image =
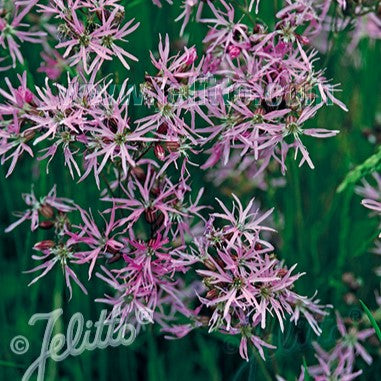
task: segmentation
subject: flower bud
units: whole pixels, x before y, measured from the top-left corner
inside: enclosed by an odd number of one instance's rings
[[[39,227],[44,230],[48,230],[52,228],[54,225],[55,224],[51,221],[45,220],[47,221],[43,221],[39,223]]]
[[[180,147],[180,146],[179,142],[175,141],[169,141],[165,142],[165,145],[168,151],[173,152],[177,152]]]
[[[168,126],[167,123],[163,122],[165,123],[162,123],[159,127],[157,131],[159,134],[164,135],[166,134],[168,130]]]
[[[156,144],[154,148],[154,153],[157,158],[162,161],[165,157],[165,151],[163,147],[159,144]]]
[[[310,43],[309,39],[305,36],[297,34],[296,35],[296,39],[297,37],[298,41],[304,45],[308,45]]]
[[[34,245],[33,249],[41,251],[53,248],[55,246],[55,242],[51,240],[44,240],[39,242]]]
[[[137,166],[138,167],[133,167],[131,171],[136,177],[140,182],[144,182],[146,178],[146,175],[143,169],[142,168]]]
[[[218,295],[218,291],[216,289],[212,289],[208,291],[206,295],[206,298],[211,300],[212,299],[216,298]]]
[[[352,305],[358,302],[356,295],[350,292],[348,293],[346,293],[343,298],[345,303],[348,305]]]
[[[23,134],[24,141],[25,143],[29,141],[34,138],[35,134],[35,130],[25,130]]]
[[[259,34],[264,33],[264,26],[260,23],[256,23],[253,29],[253,33],[255,34]]]
[[[203,262],[203,264],[204,264],[207,269],[208,267],[208,269],[213,271],[216,270],[216,267],[213,262],[209,259],[205,259]]]
[[[354,274],[349,272],[347,272],[342,275],[342,281],[353,290],[357,290],[361,285],[359,280],[355,278]]]
[[[194,47],[190,49],[186,52],[186,54],[184,64],[187,65],[192,65],[195,61],[197,58],[197,53],[195,48]]]
[[[285,268],[282,268],[278,270],[277,275],[277,276],[282,277],[284,277],[288,272],[289,271]]]
[[[108,239],[106,246],[106,250],[112,254],[116,254],[121,250],[122,250],[124,246],[123,244],[119,242],[114,239],[110,239],[109,241]]]
[[[230,58],[234,59],[238,57],[241,53],[241,49],[237,46],[233,45],[229,45],[227,49],[228,53],[230,57]]]
[[[159,196],[161,192],[159,185],[156,185],[152,187],[150,191],[151,195],[155,197]]]
[[[198,319],[201,323],[204,326],[208,326],[209,324],[209,320],[211,319],[207,316],[202,315],[204,316],[199,316]]]
[[[155,222],[157,213],[153,208],[147,208],[145,211],[145,218],[148,223],[153,224]]]
[[[46,204],[44,204],[40,207],[39,211],[42,216],[48,219],[52,218],[54,215],[54,211],[52,207]]]
[[[159,212],[159,213],[156,218],[153,224],[153,228],[155,231],[160,229],[162,227],[164,220],[164,216],[163,214]]]
[[[107,260],[107,263],[110,264],[114,263],[120,260],[122,257],[120,253],[116,253],[116,254],[112,256],[112,257]]]

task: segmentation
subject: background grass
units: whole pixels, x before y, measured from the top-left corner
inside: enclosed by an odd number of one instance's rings
[[[342,93],[340,97],[351,109],[347,114],[335,107],[327,107],[313,122],[313,126],[341,130],[340,136],[326,140],[304,139],[317,169],[311,170],[306,166],[298,168],[295,162],[289,161],[286,186],[264,192],[253,188],[233,187],[229,184],[218,190],[208,183],[203,204],[214,204],[213,195],[222,190],[226,194],[234,191],[244,202],[255,195],[264,209],[275,206],[274,221],[279,233],[276,243],[278,255],[289,263],[298,263],[298,270],[308,274],[297,282],[298,291],[310,295],[318,288],[321,302],[333,304],[343,315],[358,319],[362,313],[359,305],[347,306],[342,299],[349,289],[341,282],[342,272],[351,271],[363,282],[357,294],[371,308],[375,308],[374,291],[380,284],[372,270],[379,260],[368,252],[377,233],[377,220],[368,218],[368,213],[360,204],[360,198],[349,188],[338,195],[336,189],[350,169],[363,161],[374,152],[376,147],[363,136],[364,129],[375,129],[376,116],[380,109],[380,93],[381,67],[380,44],[371,45],[364,39],[359,47],[363,65],[355,69],[351,57],[344,57],[344,37],[338,36],[329,57],[322,56],[322,62],[327,64],[327,76],[341,83]],[[34,163],[25,159],[8,180],[4,179],[5,169],[0,177],[0,190],[2,198],[0,213],[0,261],[1,293],[0,316],[0,379],[6,381],[19,380],[25,370],[39,354],[45,325],[28,326],[28,320],[35,312],[47,312],[59,307],[64,308],[64,316],[56,330],[64,329],[73,313],[81,311],[85,317],[94,320],[103,307],[92,302],[106,291],[104,284],[96,279],[90,285],[88,298],[75,287],[73,298],[69,303],[59,268],[31,288],[26,287],[31,278],[21,272],[32,267],[31,248],[36,241],[43,238],[43,232],[33,236],[26,225],[6,236],[3,229],[12,221],[11,212],[23,208],[21,193],[29,191],[32,182],[38,194],[43,195],[56,183],[59,195],[72,198],[81,205],[97,209],[98,195],[91,178],[80,185],[73,182],[59,160],[52,165],[50,175],[45,174],[45,163]],[[273,341],[278,347],[264,364],[254,356],[248,364],[238,357],[235,341],[199,330],[178,341],[165,341],[152,326],[143,331],[132,346],[92,351],[60,363],[48,362],[46,380],[97,380],[101,381],[126,380],[170,381],[271,380],[277,372],[292,380],[299,371],[304,357],[309,365],[314,362],[311,342],[316,339],[303,323],[297,327],[287,326],[284,334],[274,330]],[[128,72],[117,62],[110,63],[105,69],[116,73],[116,82],[129,76],[132,83],[139,83],[150,68],[148,50],[155,50],[159,33],[167,33],[175,39],[181,26],[172,22],[179,13],[178,7],[164,5],[162,9],[154,7],[150,0],[126,1],[127,17],[132,16],[142,23],[139,29],[130,37],[129,50],[141,60]],[[18,357],[8,349],[11,339],[17,335],[26,335],[31,345],[27,354]],[[362,363],[364,371],[362,380],[379,380],[381,368],[377,347],[371,349],[375,361],[371,369]],[[323,323],[324,333],[320,341],[324,347],[331,345],[335,335],[333,314]],[[26,44],[23,50],[32,73],[40,64],[39,51]],[[188,28],[189,43],[198,43],[206,31],[203,26],[193,25]],[[277,2],[261,1],[262,17],[271,22]],[[140,117],[141,109],[131,109],[131,118]],[[198,177],[195,188],[200,187],[205,180]],[[86,269],[82,269],[81,279],[86,279]],[[40,85],[42,78],[30,78]]]

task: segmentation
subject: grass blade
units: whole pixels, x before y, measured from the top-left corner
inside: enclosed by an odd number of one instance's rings
[[[362,300],[360,300],[361,305],[369,319],[376,332],[377,336],[381,343],[381,330],[379,326],[376,321],[371,312]]]

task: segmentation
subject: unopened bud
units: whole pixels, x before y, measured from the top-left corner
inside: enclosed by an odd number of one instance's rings
[[[54,225],[55,224],[51,221],[45,220],[47,221],[43,221],[39,223],[39,227],[42,229],[47,230],[51,229]]]
[[[208,326],[209,324],[209,320],[211,319],[207,316],[199,316],[198,319],[201,323],[204,326]]]
[[[24,141],[25,143],[29,141],[34,138],[35,134],[35,130],[27,130],[25,131],[24,131],[23,135]]]
[[[55,242],[51,240],[43,240],[45,241],[41,241],[35,244],[33,248],[36,250],[42,251],[45,250],[52,248],[55,246]]]
[[[137,166],[137,167],[132,168],[132,172],[140,182],[144,182],[146,178],[146,175],[143,169],[142,168]]]
[[[218,291],[216,289],[212,289],[208,291],[206,295],[206,298],[211,300],[212,299],[216,298],[218,295]]]
[[[241,53],[241,49],[237,46],[233,45],[229,45],[227,50],[230,57],[230,58],[234,59],[238,57]]]
[[[114,263],[120,260],[122,256],[121,255],[120,253],[117,253],[107,260],[107,263],[110,264]]]
[[[308,38],[306,36],[302,35],[296,34],[296,39],[297,37],[298,41],[304,45],[308,45],[310,42]]]
[[[155,231],[160,229],[162,226],[164,222],[165,217],[164,216],[163,214],[159,212],[159,213],[155,221],[154,220],[153,228]]]
[[[156,186],[152,187],[150,191],[151,194],[156,197],[160,195],[161,191],[160,192],[160,188],[157,184]]]
[[[162,161],[165,157],[165,151],[163,147],[159,144],[156,144],[154,148],[154,153],[157,158]]]
[[[145,218],[148,223],[152,224],[156,221],[156,217],[157,211],[152,208],[148,208],[146,209],[145,210]]]
[[[352,305],[358,302],[358,300],[356,296],[354,296],[356,295],[352,293],[348,293],[344,295],[344,300],[347,305]]]
[[[157,131],[159,134],[163,135],[167,134],[168,128],[168,127],[167,123],[162,123],[159,127]]]
[[[284,268],[280,268],[282,269],[279,269],[277,275],[280,277],[284,277],[288,272],[288,270]]]
[[[216,267],[214,263],[209,259],[205,259],[203,262],[203,264],[204,264],[207,269],[208,267],[208,269],[213,271],[216,270]]]
[[[175,141],[169,141],[165,142],[165,145],[168,151],[173,152],[177,152],[180,147],[180,146],[179,142]]]
[[[42,216],[48,219],[52,218],[54,215],[54,211],[52,207],[46,204],[44,204],[40,207],[39,211]]]
[[[124,246],[123,244],[113,239],[111,239],[107,241],[106,250],[112,254],[116,254],[122,250]]]

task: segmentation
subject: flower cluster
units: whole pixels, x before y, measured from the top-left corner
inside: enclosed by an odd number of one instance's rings
[[[244,171],[250,176],[252,185],[263,190],[285,183],[274,176],[286,171],[286,160],[291,150],[312,168],[313,164],[302,138],[306,136],[325,138],[336,135],[339,131],[307,126],[318,111],[332,104],[347,109],[335,96],[336,86],[330,84],[317,64],[317,52],[310,48],[310,38],[321,30],[331,1],[287,0],[272,29],[251,16],[261,8],[259,0],[235,7],[226,1],[184,0],[178,21],[183,21],[181,35],[195,13],[196,21],[208,27],[203,50],[195,46],[181,48],[172,56],[170,38],[160,36],[158,52],[151,52],[152,73],[146,72],[138,97],[127,78],[108,78],[104,62],[117,58],[126,69],[136,57],[125,50],[126,38],[140,26],[132,17],[125,23],[125,10],[118,0],[52,0],[47,3],[22,0],[0,12],[0,43],[9,52],[14,66],[24,60],[16,40],[41,43],[43,61],[38,71],[47,74],[42,86],[32,86],[30,69],[17,76],[17,85],[5,77],[6,88],[0,88],[0,164],[9,164],[7,177],[14,171],[17,163],[27,156],[50,161],[61,155],[72,177],[82,180],[93,174],[104,208],[96,213],[68,199],[57,197],[54,187],[46,197],[36,198],[34,191],[23,196],[28,210],[17,214],[18,220],[8,227],[8,232],[24,221],[31,221],[31,230],[42,229],[48,237],[33,246],[41,254],[31,256],[40,264],[28,272],[41,272],[31,283],[43,278],[57,263],[61,266],[71,298],[73,281],[86,293],[76,271],[81,266],[88,267],[89,282],[95,275],[112,290],[96,300],[110,305],[112,315],[121,318],[121,324],[132,321],[138,328],[147,323],[157,323],[169,337],[182,337],[195,328],[204,327],[240,338],[239,354],[248,361],[250,343],[265,359],[264,348],[274,348],[270,341],[272,319],[283,332],[286,320],[297,324],[303,315],[316,335],[322,333],[318,323],[327,315],[326,306],[320,305],[315,295],[308,297],[296,293],[295,283],[304,274],[295,272],[296,264],[288,266],[276,255],[268,238],[275,230],[263,224],[273,210],[261,213],[252,198],[245,208],[235,195],[232,211],[218,198],[219,212],[202,205],[204,191],[194,179],[193,170],[220,186],[224,180]],[[320,367],[310,368],[315,377],[339,376],[352,377],[354,357],[359,354],[369,363],[370,359],[359,342],[371,332],[347,332],[338,317],[340,331],[344,337],[330,353],[317,349]],[[32,30],[22,21],[37,3],[39,21],[44,17],[44,32]],[[381,206],[367,184],[361,193],[369,197],[363,204],[380,212]],[[138,112],[130,112],[131,99],[143,107]],[[350,10],[350,3],[339,2],[343,9]],[[59,37],[52,48],[50,40]],[[53,83],[65,73],[61,82]]]
[[[227,164],[231,150],[238,150],[242,156],[251,154],[258,163],[258,172],[264,171],[272,158],[279,163],[283,172],[286,168],[285,163],[286,155],[291,148],[295,149],[295,157],[300,150],[302,156],[300,164],[306,162],[313,168],[308,152],[301,139],[304,134],[320,138],[334,136],[338,131],[304,128],[304,124],[315,115],[317,111],[325,105],[333,103],[346,110],[345,106],[334,97],[335,87],[329,84],[321,71],[315,69],[314,64],[316,53],[312,51],[308,54],[302,45],[309,42],[297,32],[298,25],[311,20],[312,16],[305,14],[305,18],[300,18],[298,13],[286,12],[287,17],[282,13],[277,14],[280,19],[273,31],[269,31],[263,24],[257,24],[253,30],[241,22],[235,22],[235,9],[224,2],[225,10],[218,10],[210,3],[215,18],[200,20],[212,26],[204,41],[207,45],[206,56],[204,63],[204,72],[213,74],[221,78],[220,86],[221,92],[217,94],[217,101],[215,107],[209,107],[209,117],[219,119],[208,132],[212,131],[212,137],[218,136],[210,151],[210,157],[204,167],[209,167],[221,160]],[[231,100],[226,103],[222,101],[227,95]]]
[[[329,36],[332,32],[348,32],[349,40],[347,48],[347,54],[355,57],[355,63],[358,59],[356,49],[360,40],[364,38],[371,40],[379,40],[381,36],[380,4],[378,0],[361,1],[351,0],[323,0],[319,1],[309,0],[285,0],[283,6],[279,11],[276,16],[284,21],[290,30],[298,30],[298,34],[305,42],[309,41],[320,50],[327,51],[331,43]],[[209,6],[214,14],[215,6],[211,1],[189,0],[182,0],[182,12],[175,21],[182,21],[180,36],[182,36],[187,25],[192,18],[197,22],[202,22],[202,14],[205,5]],[[251,0],[248,7],[238,4],[233,5],[238,8],[247,16],[255,29],[257,25],[263,22],[255,17],[253,10],[255,10],[255,15],[259,13],[260,0]],[[224,8],[232,8],[227,1],[219,1]],[[154,0],[155,5],[160,6],[160,2]]]
[[[254,199],[244,209],[236,196],[232,212],[218,200],[224,213],[213,213],[209,221],[205,221],[200,213],[203,207],[198,205],[201,192],[193,203],[185,197],[189,190],[183,179],[173,184],[170,179],[158,175],[156,168],[149,163],[131,173],[123,196],[104,199],[113,205],[101,213],[102,226],[95,220],[91,212],[86,211],[69,200],[57,198],[54,187],[48,196],[38,201],[33,192],[25,197],[26,204],[30,207],[9,230],[27,219],[32,220],[33,227],[54,232],[52,239],[40,241],[33,248],[43,253],[32,258],[44,262],[29,272],[44,270],[31,282],[33,283],[45,275],[59,262],[62,266],[71,295],[71,278],[86,292],[84,287],[71,267],[89,263],[89,279],[97,263],[104,262],[97,276],[113,288],[113,294],[97,300],[113,306],[111,313],[125,321],[135,321],[138,327],[147,322],[155,322],[162,326],[163,331],[180,338],[197,326],[208,325],[210,331],[216,330],[233,335],[241,335],[240,355],[248,360],[247,344],[252,342],[264,359],[263,347],[274,348],[262,339],[269,320],[272,316],[276,316],[282,331],[287,314],[295,325],[303,314],[317,335],[321,331],[315,318],[326,316],[325,307],[319,305],[317,300],[299,295],[293,290],[295,281],[303,274],[293,274],[296,265],[289,268],[273,254],[273,246],[261,237],[261,232],[274,230],[261,224],[272,211],[262,214],[253,209]],[[192,269],[194,279],[188,288],[181,277]],[[193,223],[195,217],[199,217],[206,224],[200,230]],[[73,213],[79,213],[81,224],[75,224],[71,222]],[[215,219],[222,219],[227,223],[221,228],[216,227]],[[186,317],[190,323],[178,324],[179,316]],[[193,309],[197,296],[201,304]],[[46,217],[45,221],[38,222],[38,215]],[[138,228],[143,225],[147,227],[142,230]],[[117,268],[108,269],[112,265]]]
[[[261,214],[258,209],[253,209],[254,199],[250,201],[248,205],[244,208],[237,197],[233,195],[235,200],[231,212],[219,199],[218,202],[224,213],[213,213],[207,225],[207,229],[204,236],[197,241],[199,261],[203,268],[197,270],[198,275],[202,277],[203,282],[207,289],[206,295],[199,297],[201,303],[210,311],[209,324],[209,331],[218,330],[225,333],[234,335],[241,334],[240,355],[248,361],[248,353],[247,344],[252,343],[258,350],[260,354],[264,359],[263,347],[274,348],[263,340],[264,331],[268,324],[268,319],[275,316],[283,332],[286,316],[290,315],[290,320],[297,323],[301,315],[305,317],[318,336],[321,331],[315,318],[327,315],[324,307],[319,305],[317,300],[309,299],[294,292],[294,284],[303,273],[292,274],[296,265],[289,268],[273,254],[273,246],[262,238],[262,232],[274,230],[262,224],[272,211]],[[216,228],[219,219],[225,221],[220,227]]]
[[[151,61],[156,71],[155,75],[147,75],[140,88],[148,116],[130,122],[127,109],[132,90],[124,81],[118,94],[112,94],[112,81],[94,81],[103,61],[115,55],[125,64],[124,54],[114,42],[137,27],[114,18],[125,13],[117,1],[103,1],[97,5],[84,1],[78,1],[65,5],[57,0],[48,5],[38,5],[42,10],[63,22],[60,29],[66,28],[65,41],[56,46],[67,48],[62,57],[71,65],[83,64],[85,70],[75,77],[68,75],[66,84],[50,84],[47,80],[44,88],[28,89],[25,74],[16,89],[7,81],[10,92],[0,91],[7,103],[0,108],[2,127],[2,162],[12,159],[8,174],[12,172],[19,157],[25,152],[34,155],[29,143],[51,143],[43,151],[41,158],[52,160],[60,146],[63,150],[66,164],[72,175],[76,174],[83,179],[93,172],[99,187],[99,175],[110,161],[121,168],[124,176],[134,167],[141,152],[153,151],[158,159],[163,162],[163,172],[173,163],[176,168],[192,164],[192,156],[204,151],[209,157],[200,168],[208,169],[219,163],[227,166],[231,156],[248,157],[253,163],[253,175],[258,176],[273,162],[278,163],[283,174],[286,169],[286,157],[291,148],[302,155],[300,166],[306,161],[310,167],[314,167],[307,149],[301,139],[303,135],[324,138],[336,135],[338,131],[304,127],[323,106],[333,103],[346,110],[345,106],[334,96],[335,88],[325,79],[323,71],[315,69],[316,51],[308,52],[303,45],[309,41],[296,29],[315,20],[312,10],[301,12],[300,8],[288,5],[277,16],[279,20],[273,31],[258,22],[253,29],[241,21],[237,22],[234,8],[222,0],[223,10],[208,3],[214,17],[198,20],[211,28],[205,38],[206,53],[198,59],[196,47],[186,48],[174,56],[170,55],[169,36],[159,42],[158,57],[151,53]],[[105,47],[105,40],[108,36],[112,42]],[[86,74],[92,73],[90,80],[86,79]],[[51,77],[60,74],[50,73]],[[83,13],[88,16],[80,18]]]
[[[83,69],[86,74],[91,74],[94,78],[105,60],[111,60],[116,56],[128,70],[129,66],[127,59],[136,61],[138,59],[117,44],[122,43],[126,41],[126,37],[138,28],[139,23],[134,23],[134,18],[123,24],[125,14],[124,7],[120,5],[118,0],[104,0],[95,2],[86,0],[79,1],[75,0],[70,0],[66,2],[59,0],[53,0],[47,5],[39,5],[40,10],[45,14],[54,16],[60,23],[57,29],[60,41],[56,47],[58,49],[64,49],[63,57],[68,60],[70,66],[78,66]]]
[[[38,229],[53,232],[54,240],[48,239],[39,242],[34,245],[33,249],[41,253],[41,255],[33,255],[32,259],[44,262],[25,273],[42,272],[30,282],[30,285],[34,283],[49,272],[58,263],[64,272],[66,283],[70,293],[70,299],[72,294],[71,279],[87,294],[86,290],[75,273],[69,265],[75,260],[74,246],[74,242],[69,239],[67,235],[71,228],[70,224],[69,215],[74,211],[76,207],[73,201],[69,199],[56,197],[56,187],[53,187],[45,197],[37,198],[33,190],[28,194],[23,195],[24,201],[28,208],[23,212],[15,212],[18,219],[7,228],[5,232],[9,232],[25,221],[31,221],[31,231]]]
[[[83,179],[93,172],[98,186],[100,174],[107,163],[112,162],[120,167],[126,176],[129,166],[135,166],[134,158],[140,155],[138,151],[145,143],[154,140],[145,136],[146,130],[134,130],[130,127],[127,107],[128,101],[127,81],[120,87],[116,97],[109,89],[111,82],[106,83],[102,82],[84,85],[79,77],[67,77],[68,85],[54,84],[46,81],[44,89],[36,87],[36,95],[28,89],[26,81],[26,73],[19,77],[20,85],[15,89],[6,78],[9,89],[8,93],[1,89],[0,93],[7,100],[6,104],[0,106],[1,124],[3,128],[1,132],[1,148],[2,162],[11,161],[7,176],[11,174],[18,160],[25,151],[33,157],[32,146],[45,142],[45,147],[41,151],[40,159],[46,159],[50,162],[61,148],[67,166],[72,176],[76,174]]]

